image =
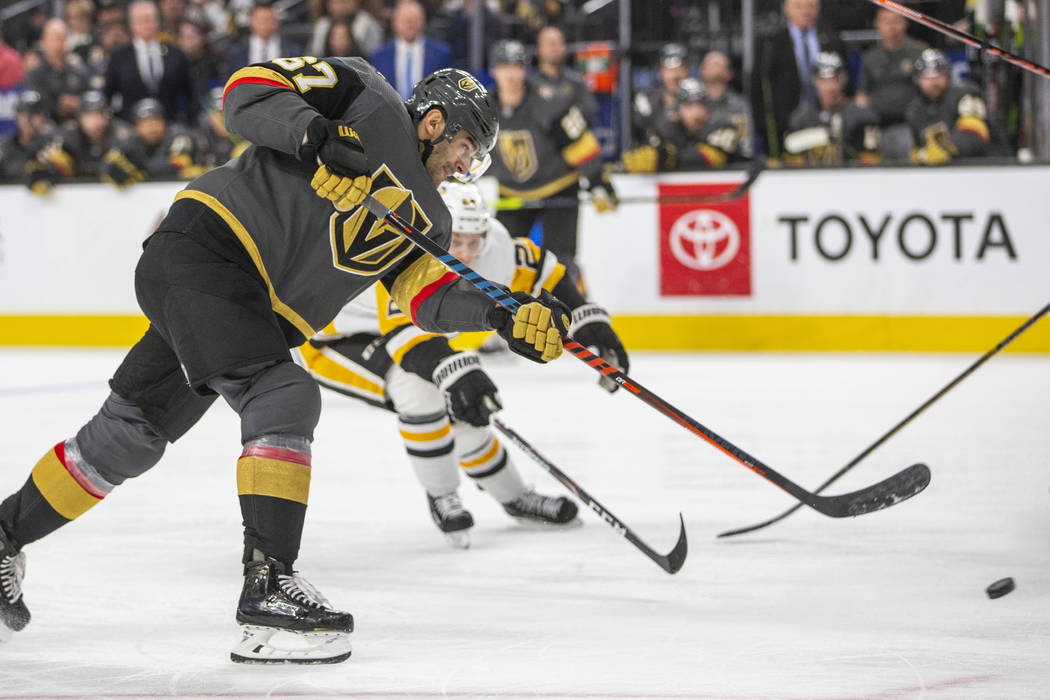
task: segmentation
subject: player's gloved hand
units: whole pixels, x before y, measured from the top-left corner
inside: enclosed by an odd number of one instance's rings
[[[600,213],[610,212],[616,210],[619,202],[617,194],[607,173],[603,173],[600,177],[588,182],[587,188],[591,196],[591,200],[594,205],[596,210]]]
[[[942,125],[941,128],[930,128],[925,131],[925,144],[921,147],[913,150],[911,156],[913,162],[925,165],[941,165],[949,162],[958,154],[958,150],[951,140],[950,135]]]
[[[47,195],[52,190],[54,183],[52,174],[46,165],[36,160],[31,160],[25,165],[26,184],[32,193],[39,195]]]
[[[631,173],[651,173],[659,171],[673,170],[677,165],[677,149],[672,143],[665,141],[658,141],[654,144],[642,146],[626,151],[622,157],[624,168]]]
[[[592,349],[598,356],[624,373],[629,371],[629,363],[627,353],[617,335],[611,327],[611,321],[606,310],[595,304],[584,304],[573,310],[570,331],[571,338],[582,345]],[[598,380],[599,386],[612,394],[620,387],[612,378],[604,376]]]
[[[179,178],[189,180],[194,179],[208,170],[206,167],[195,164],[189,154],[172,154],[169,160],[176,169],[178,173]]]
[[[112,149],[104,155],[101,171],[102,180],[123,188],[135,183],[147,180],[147,175],[130,161],[120,150]]]
[[[449,413],[456,420],[480,427],[489,425],[491,414],[502,407],[497,388],[486,373],[480,369],[480,360],[474,352],[459,352],[442,360],[435,368],[432,377],[434,382],[444,394]]]
[[[339,211],[348,211],[359,205],[370,191],[372,185],[371,170],[363,146],[357,133],[348,122],[331,120],[318,116],[309,125],[298,157],[305,162],[317,163],[318,167],[311,181],[311,185],[318,195],[333,202]]]
[[[512,351],[537,363],[546,363],[560,356],[563,350],[561,335],[567,333],[571,315],[570,309],[544,289],[539,300],[523,292],[515,292],[511,296],[522,305],[513,315],[502,306],[494,307],[489,313],[487,321],[507,343]]]

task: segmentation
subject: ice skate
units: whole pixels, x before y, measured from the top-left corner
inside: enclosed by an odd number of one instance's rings
[[[21,586],[25,571],[25,556],[23,552],[14,553],[13,548],[4,531],[0,527],[0,642],[9,640],[13,632],[22,630],[30,621],[30,614],[23,600]]]
[[[285,565],[271,559],[247,563],[244,585],[235,617],[242,628],[242,637],[231,653],[231,660],[240,663],[275,663],[308,664],[337,663],[348,659],[351,654],[349,635],[353,630],[353,618],[350,613],[333,610],[327,600],[297,572],[285,573]]]
[[[530,489],[514,500],[502,504],[506,513],[523,525],[535,527],[557,527],[561,528],[578,526],[583,523],[576,517],[578,510],[576,504],[566,497],[543,496]]]
[[[444,534],[447,541],[454,547],[463,549],[470,548],[470,537],[469,530],[475,525],[471,513],[464,508],[456,491],[450,493],[435,497],[428,493],[427,498],[431,515],[436,525]]]

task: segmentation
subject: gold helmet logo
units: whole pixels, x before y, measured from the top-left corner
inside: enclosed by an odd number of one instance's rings
[[[458,85],[461,90],[465,92],[469,92],[473,90],[479,89],[479,85],[476,80],[472,77],[467,76],[460,79]]]

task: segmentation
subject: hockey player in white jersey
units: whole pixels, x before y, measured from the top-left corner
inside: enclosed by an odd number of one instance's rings
[[[409,461],[426,494],[433,521],[454,547],[468,548],[473,517],[459,499],[460,470],[502,505],[507,514],[523,523],[545,527],[564,527],[578,523],[576,505],[569,498],[541,495],[526,485],[503,445],[488,426],[490,414],[501,406],[496,386],[481,368],[477,353],[453,351],[446,336],[420,330],[392,303],[385,289],[378,284],[372,293],[363,294],[344,308],[335,321],[296,352],[297,359],[323,386],[395,411]],[[527,239],[512,239],[505,227],[489,215],[477,186],[446,181],[439,190],[452,215],[451,253],[485,277],[514,291],[538,294],[552,293],[573,310],[570,334],[581,344],[595,347],[601,356],[626,372],[628,357],[604,310],[586,302],[566,275],[563,263]],[[608,381],[603,387],[615,391],[616,385]]]

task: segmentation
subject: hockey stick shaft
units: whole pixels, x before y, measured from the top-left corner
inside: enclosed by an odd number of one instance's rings
[[[1003,349],[1050,311],[1049,303],[1001,341],[994,347],[983,355],[916,409],[856,456],[813,491],[818,494],[852,469],[874,451],[980,367]],[[753,525],[720,533],[718,537],[723,538],[751,532],[767,527],[787,517],[796,511],[800,506],[796,504],[777,516]]]
[[[915,495],[929,484],[930,472],[924,465],[914,465],[866,489],[836,496],[821,496],[811,493],[681,411],[581,345],[566,336],[561,336],[565,349],[597,372],[612,379],[626,390],[752,471],[814,509],[831,517],[854,516],[883,509]],[[405,238],[445,265],[455,273],[513,314],[521,306],[507,291],[489,281],[464,264],[397,214],[370,195],[365,198],[364,204],[374,215],[400,230]]]
[[[629,196],[616,199],[619,204],[695,204],[720,203],[734,201],[745,195],[766,168],[764,164],[759,164],[749,170],[746,178],[732,191],[714,194],[690,194],[651,196]],[[511,211],[525,209],[575,208],[587,200],[574,197],[555,197],[544,199],[526,199],[518,197],[502,197],[496,200],[495,209],[502,211]]]
[[[976,48],[1035,74],[1050,78],[1050,69],[1034,62],[1014,54],[940,20],[931,17],[892,0],[869,0],[873,3],[940,32],[961,42]]]
[[[669,574],[675,574],[683,565],[687,554],[687,542],[684,520],[680,512],[680,529],[678,539],[673,549],[667,554],[658,553],[637,536],[633,531],[573,480],[540,453],[519,434],[508,426],[499,418],[494,416],[491,421],[507,438],[521,449],[593,511],[607,524]]]

